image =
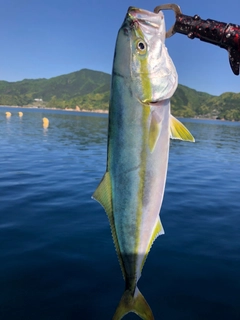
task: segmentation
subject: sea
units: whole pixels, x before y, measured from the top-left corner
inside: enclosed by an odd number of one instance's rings
[[[111,320],[124,290],[124,282],[114,247],[107,217],[102,207],[91,197],[105,171],[106,163],[108,119],[106,114],[100,114],[49,110],[0,107],[0,313],[0,320]],[[240,320],[240,142],[240,123],[214,120],[180,119],[195,137],[196,143],[171,140],[169,165],[165,193],[160,215],[165,233],[155,241],[145,264],[138,286],[151,308],[156,320]],[[42,117],[49,118],[49,129],[42,129]],[[140,319],[137,315],[130,313],[124,319]],[[6,118],[5,111],[11,111],[12,117]],[[23,111],[23,117],[19,117],[18,111]]]

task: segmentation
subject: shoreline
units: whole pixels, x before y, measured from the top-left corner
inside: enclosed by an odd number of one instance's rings
[[[9,108],[13,108],[24,109],[22,108],[29,109],[47,110],[70,111],[73,112],[96,113],[100,113],[107,114],[109,113],[108,110],[98,109],[94,110],[80,109],[80,110],[69,108],[61,109],[63,108],[55,108],[39,107],[31,106],[33,107],[25,106],[14,106],[0,105],[0,109],[2,107]]]
[[[25,108],[26,109],[30,109],[47,110],[67,111],[73,112],[86,113],[108,114],[110,112],[107,110],[100,109],[92,110],[82,109],[78,109],[64,108],[66,109],[58,108],[49,108],[45,107],[29,106],[12,106],[0,105],[0,109],[1,107],[10,108],[16,108],[21,109]],[[236,120],[217,119],[215,118],[209,118],[201,117],[197,116],[192,118],[188,118],[180,117],[176,116],[177,118],[184,119],[204,120],[206,120],[223,121],[236,122],[240,122]]]

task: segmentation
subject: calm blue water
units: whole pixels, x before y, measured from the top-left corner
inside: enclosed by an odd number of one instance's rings
[[[21,320],[111,319],[124,289],[124,284],[112,241],[107,218],[101,206],[90,198],[105,170],[107,134],[107,117],[103,115],[83,114],[72,112],[25,110],[22,120],[18,116],[19,109],[0,108],[0,286],[0,320]],[[171,141],[169,168],[164,200],[161,212],[161,218],[166,234],[155,241],[145,265],[139,287],[152,309],[156,320],[224,320],[240,320],[240,164],[240,123],[210,121],[186,119],[182,120],[196,138],[195,144],[178,141]],[[48,116],[51,126],[45,131],[42,127],[42,116]],[[135,314],[129,314],[125,319],[139,319]],[[13,116],[6,120],[5,112],[10,110]]]

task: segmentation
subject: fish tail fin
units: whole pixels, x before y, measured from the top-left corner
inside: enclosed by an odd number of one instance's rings
[[[119,320],[123,318],[124,316],[130,312],[133,312],[137,314],[141,319],[146,320],[154,320],[154,317],[151,309],[147,302],[139,290],[136,288],[134,296],[132,296],[131,292],[128,290],[125,291],[122,297],[114,315],[112,320]]]

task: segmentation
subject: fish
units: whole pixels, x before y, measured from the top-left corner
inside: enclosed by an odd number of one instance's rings
[[[163,199],[168,163],[170,138],[191,141],[196,141],[186,127],[170,114],[170,99],[178,86],[178,77],[177,72],[165,45],[165,36],[166,32],[163,12],[155,13],[133,7],[130,7],[117,36],[112,71],[111,90],[109,106],[107,155],[106,171],[99,185],[93,194],[92,198],[99,202],[105,210],[107,214],[115,247],[125,283],[125,291],[116,309],[113,320],[121,319],[130,312],[135,312],[142,320],[153,320],[154,316],[150,307],[138,288],[137,284],[142,272],[143,267],[152,245],[156,238],[164,232],[159,214]]]

